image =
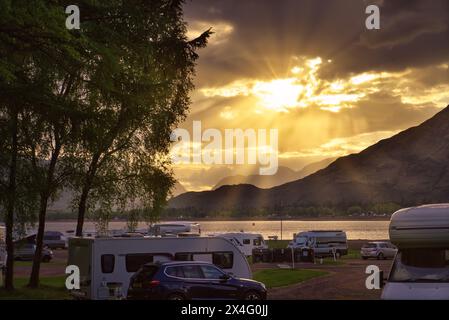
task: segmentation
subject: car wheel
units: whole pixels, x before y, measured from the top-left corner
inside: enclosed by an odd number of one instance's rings
[[[51,258],[49,256],[45,256],[42,258],[42,262],[46,263],[50,262]]]
[[[362,258],[363,260],[367,260],[369,258],[364,256]]]
[[[378,254],[377,259],[380,260],[384,260],[384,256],[382,252]]]
[[[180,294],[172,294],[168,296],[168,300],[176,301],[180,301],[185,300],[185,297]]]
[[[260,294],[254,291],[251,291],[247,292],[244,296],[244,300],[262,300],[262,298]]]

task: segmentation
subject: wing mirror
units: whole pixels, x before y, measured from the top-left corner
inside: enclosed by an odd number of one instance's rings
[[[232,277],[228,274],[222,274],[224,275],[220,276],[220,280],[222,280],[224,282],[230,279]]]

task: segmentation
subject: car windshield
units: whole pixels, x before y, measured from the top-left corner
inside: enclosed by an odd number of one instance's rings
[[[362,249],[363,248],[375,248],[377,247],[375,243],[370,243],[363,245]]]
[[[307,240],[307,237],[297,237],[296,239],[296,243],[301,244],[306,244]]]
[[[395,282],[449,282],[449,248],[434,249],[428,248],[422,248],[418,249],[408,249],[402,250],[398,254],[392,269],[390,277],[390,281]]]

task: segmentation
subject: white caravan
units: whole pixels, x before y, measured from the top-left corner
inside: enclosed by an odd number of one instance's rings
[[[411,299],[449,299],[449,204],[434,204],[402,209],[393,214],[390,221],[389,231],[390,241],[399,248],[389,275],[388,281],[383,288],[382,299],[406,300]]]
[[[313,231],[301,232],[294,235],[293,241],[289,243],[288,248],[310,248],[314,250],[314,255],[317,257],[333,256],[335,251],[335,256],[338,258],[348,253],[347,237],[345,232],[340,230],[317,230]]]
[[[180,233],[194,233],[201,234],[201,230],[199,224],[195,222],[185,221],[178,221],[174,222],[163,222],[157,223],[153,225],[149,228],[149,235],[160,236],[177,235]]]
[[[181,261],[203,261],[213,263],[229,273],[241,278],[252,278],[252,273],[247,260],[234,244],[223,238],[196,237],[186,238],[169,237],[165,238],[149,238],[70,238],[69,243],[69,250],[68,265],[77,265],[80,270],[80,290],[72,290],[72,294],[77,298],[88,299],[109,299],[119,296],[126,297],[130,278],[143,264],[151,262],[176,260]]]
[[[265,243],[263,236],[261,234],[251,233],[239,232],[234,233],[229,233],[213,234],[209,236],[221,237],[229,240],[235,244],[245,256],[252,256],[253,249],[266,249],[269,247]]]

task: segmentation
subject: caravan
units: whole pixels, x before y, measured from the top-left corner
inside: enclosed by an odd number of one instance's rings
[[[449,204],[433,204],[399,210],[391,217],[389,229],[390,241],[399,248],[395,259],[387,283],[384,287],[382,294],[382,299],[449,299]]]
[[[234,233],[229,233],[213,234],[209,236],[221,237],[229,240],[235,244],[240,250],[247,257],[251,256],[254,249],[266,249],[269,247],[265,243],[263,236],[261,234],[251,233],[239,232]]]
[[[251,278],[252,274],[248,262],[242,253],[228,240],[221,238],[193,237],[179,238],[173,237],[161,238],[156,237],[150,238],[70,238],[69,243],[69,253],[68,264],[78,266],[80,273],[80,290],[73,290],[72,294],[77,298],[88,299],[110,299],[114,297],[122,297],[126,296],[131,276],[143,265],[150,262],[161,262],[174,260],[179,261],[203,261],[213,263],[225,271],[239,278]]]
[[[153,225],[149,228],[149,234],[156,236],[176,236],[181,233],[183,234],[187,233],[196,234],[200,235],[201,233],[200,225],[196,222],[184,221],[178,221],[176,222],[163,222],[157,223]]]

